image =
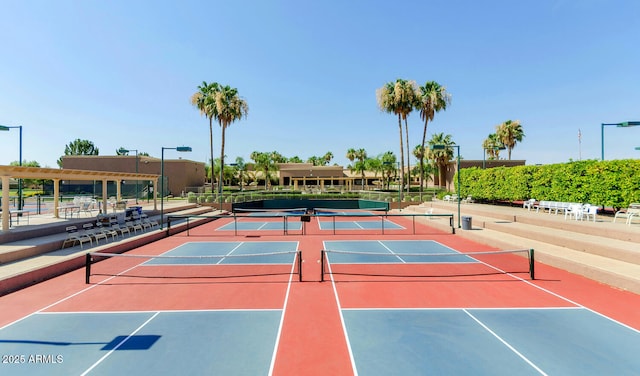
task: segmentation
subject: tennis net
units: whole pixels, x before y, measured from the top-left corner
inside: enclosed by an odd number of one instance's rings
[[[347,216],[378,216],[387,214],[388,212],[387,208],[381,208],[352,209],[346,209],[324,208],[314,208],[314,213],[319,216],[324,216],[322,215],[331,216],[338,216],[342,215]]]
[[[257,216],[264,217],[268,217],[272,216],[277,217],[288,215],[297,216],[303,215],[308,212],[306,208],[300,208],[280,209],[274,208],[270,209],[262,208],[236,208],[232,211],[238,215]]]
[[[92,276],[97,276],[113,278],[119,277],[149,279],[179,279],[192,280],[258,277],[268,277],[275,281],[282,281],[282,275],[288,280],[293,277],[302,282],[302,256],[300,250],[294,251],[271,252],[248,254],[202,255],[150,255],[107,253],[96,252],[87,254],[85,262],[85,282],[90,285]]]
[[[326,249],[321,251],[321,281],[325,280],[327,275],[332,281],[352,281],[353,276],[388,277],[426,277],[468,277],[492,275],[507,275],[516,277],[524,275],[532,280],[535,280],[535,270],[534,249],[528,249],[461,253],[457,252],[435,253],[367,252],[335,250]]]

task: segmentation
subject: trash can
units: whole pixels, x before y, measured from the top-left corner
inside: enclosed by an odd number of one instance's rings
[[[472,217],[468,216],[463,216],[461,217],[462,221],[462,229],[465,230],[472,230]]]

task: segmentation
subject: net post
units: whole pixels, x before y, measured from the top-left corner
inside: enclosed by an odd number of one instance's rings
[[[237,233],[237,216],[236,212],[233,213],[234,223],[234,234],[235,236],[239,235]]]
[[[454,221],[453,215],[450,215],[450,226],[452,230],[452,234],[455,234],[455,230]]]
[[[302,252],[300,249],[297,253],[298,261],[297,260],[298,266],[299,282],[302,282]]]
[[[283,216],[282,214],[283,222],[283,235],[288,235],[287,224],[287,217],[285,213]]]
[[[325,250],[321,250],[321,257],[320,261],[321,271],[321,276],[320,281],[323,282],[324,282],[324,274],[325,256]]]
[[[411,215],[412,219],[413,235],[417,234],[416,233],[416,222],[415,224],[416,218],[416,214],[413,214]]]
[[[335,214],[332,215],[333,231],[333,235],[336,235],[336,218]]]
[[[534,253],[534,249],[530,249],[529,252],[529,262],[530,276],[531,280],[535,280],[535,266]]]
[[[86,284],[90,284],[91,266],[91,254],[89,253],[87,253],[85,257],[85,282]]]

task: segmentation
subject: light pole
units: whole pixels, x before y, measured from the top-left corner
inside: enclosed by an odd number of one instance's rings
[[[8,126],[0,125],[0,131],[8,131],[13,128],[18,128],[19,130],[19,166],[22,166],[22,126]],[[23,206],[22,201],[22,180],[20,177],[18,180],[18,210],[22,210]]]
[[[460,145],[452,145],[434,144],[431,148],[435,150],[443,150],[449,148],[457,148],[457,201],[458,221],[457,219],[458,224],[458,228],[461,228],[460,205],[461,201],[460,190],[461,192],[460,175]]]
[[[193,148],[186,146],[179,147],[162,147],[161,156],[161,190],[160,188],[161,206],[160,229],[163,229],[164,217],[163,205],[164,201],[164,179],[165,181],[164,172],[164,150],[175,150],[179,152],[191,152]]]
[[[138,150],[134,149],[126,149],[121,147],[119,150],[120,153],[128,153],[132,151],[135,151],[136,165],[136,171],[135,169],[136,175],[139,171],[138,162],[139,161],[138,156]],[[138,198],[139,194],[138,185],[138,181],[136,178],[136,204],[138,204]]]
[[[602,123],[601,126],[601,160],[604,160],[604,127],[607,126],[614,126],[623,128],[630,127],[638,126],[640,125],[640,121],[626,121],[628,122],[614,123]]]

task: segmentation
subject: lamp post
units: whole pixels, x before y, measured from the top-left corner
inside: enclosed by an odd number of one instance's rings
[[[13,128],[15,128],[19,129],[19,166],[22,166],[22,126],[8,126],[0,125],[0,131],[8,131]],[[22,201],[22,180],[20,177],[18,180],[18,210],[22,210],[23,206]]]
[[[458,224],[458,228],[461,228],[460,206],[461,200],[460,192],[461,188],[460,179],[460,145],[452,145],[434,144],[431,148],[435,150],[443,150],[449,148],[457,148],[457,201],[458,221],[457,219]]]
[[[607,126],[612,126],[624,128],[629,127],[639,126],[640,125],[640,121],[626,121],[628,122],[614,123],[602,123],[601,126],[601,160],[604,160],[604,127]]]
[[[182,146],[180,147],[162,147],[161,156],[161,184],[160,195],[161,199],[160,220],[160,229],[163,229],[164,219],[163,202],[164,204],[164,179],[165,181],[164,172],[164,150],[175,150],[179,152],[191,152],[193,148],[186,146]]]
[[[132,151],[135,151],[136,165],[135,164],[136,171],[135,169],[136,175],[139,171],[139,165],[138,160],[139,162],[138,155],[138,150],[134,149],[126,149],[121,147],[119,150],[120,153],[128,153]],[[139,191],[138,186],[138,181],[136,178],[136,204],[138,204]]]

